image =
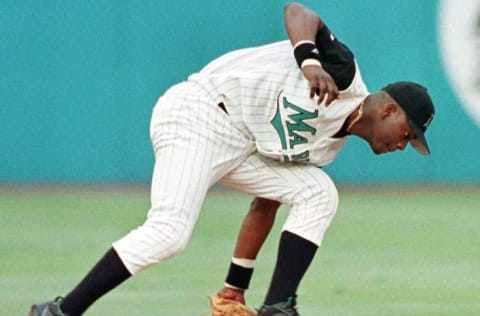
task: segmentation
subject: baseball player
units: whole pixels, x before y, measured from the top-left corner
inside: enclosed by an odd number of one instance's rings
[[[153,265],[168,259],[182,252],[188,242],[208,190],[218,180],[235,189],[261,198],[255,203],[286,203],[291,208],[281,234],[277,262],[265,303],[258,312],[259,316],[278,315],[298,315],[295,306],[295,292],[336,212],[338,200],[336,186],[321,167],[333,161],[350,134],[366,140],[377,154],[404,148],[409,141],[422,154],[430,153],[424,135],[434,114],[433,104],[425,88],[412,82],[399,82],[388,85],[380,92],[369,93],[363,81],[357,64],[350,50],[336,38],[316,14],[300,4],[290,4],[285,7],[285,24],[289,40],[234,51],[223,55],[183,82],[172,87],[160,97],[152,113],[151,134],[155,157],[151,191],[151,206],[145,223],[114,243],[106,253],[75,288],[63,298],[33,305],[28,315],[80,315],[99,298],[132,276]],[[244,288],[253,257],[241,256],[233,261],[229,284],[233,287]],[[263,221],[260,229],[268,230],[268,221]]]

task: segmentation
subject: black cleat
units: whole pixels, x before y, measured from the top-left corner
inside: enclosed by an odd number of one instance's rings
[[[36,304],[32,305],[29,312],[28,316],[68,316],[68,315],[62,312],[60,308],[60,306],[63,302],[63,298],[58,296],[55,300]]]
[[[282,302],[271,305],[263,305],[258,311],[257,316],[299,316],[299,315],[296,308],[296,302],[294,297],[290,297],[287,301],[288,302]]]

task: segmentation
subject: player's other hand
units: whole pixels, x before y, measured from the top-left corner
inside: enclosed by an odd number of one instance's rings
[[[309,81],[311,89],[310,90],[310,98],[314,98],[316,94],[318,97],[317,104],[321,104],[325,98],[325,105],[328,107],[332,101],[338,97],[338,88],[333,79],[322,67],[315,65],[310,65],[304,67],[302,71],[305,78]]]

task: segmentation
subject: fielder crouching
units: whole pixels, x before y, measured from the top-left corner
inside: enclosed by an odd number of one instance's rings
[[[298,3],[285,6],[285,25],[289,40],[230,52],[214,60],[185,81],[170,88],[158,101],[153,111],[151,123],[151,138],[155,154],[151,191],[151,205],[146,222],[115,243],[73,290],[65,296],[31,306],[30,316],[81,316],[97,299],[143,269],[177,255],[187,245],[209,187],[219,181],[239,191],[258,197],[243,224],[224,288],[217,295],[244,306],[243,290],[247,288],[257,253],[271,227],[276,209],[282,202],[290,207],[289,214],[283,226],[276,263],[269,289],[257,316],[299,316],[296,304],[296,292],[336,212],[339,194],[329,176],[320,168],[332,162],[348,139],[354,135],[366,141],[376,155],[404,149],[409,142],[419,153],[427,155],[430,151],[424,135],[434,115],[433,103],[425,87],[410,81],[401,81],[386,85],[381,91],[370,93],[362,79],[359,67],[351,50],[334,35],[316,13]],[[235,315],[251,315],[252,310],[236,309]],[[222,312],[220,307],[213,306],[214,311]]]

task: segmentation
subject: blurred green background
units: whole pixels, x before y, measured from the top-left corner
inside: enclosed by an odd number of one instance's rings
[[[480,316],[480,256],[479,219],[480,190],[380,189],[345,189],[340,189],[341,201],[339,211],[325,239],[298,292],[301,315],[402,316],[409,315],[428,316]],[[66,189],[40,190],[20,193],[1,191],[0,219],[3,227],[0,231],[0,274],[2,315],[25,315],[30,303],[66,294],[106,251],[109,244],[143,221],[149,200],[147,189],[103,188],[76,190]],[[209,194],[189,245],[183,255],[144,271],[104,297],[88,311],[86,315],[162,315],[197,316],[208,310],[207,296],[222,288],[239,224],[250,203],[249,197],[229,191],[216,190]],[[280,228],[287,210],[281,208],[273,230],[258,259],[247,301],[253,308],[261,305],[272,272]]]
[[[231,50],[286,39],[282,17],[285,0],[130,1],[62,1],[0,0],[0,281],[1,315],[24,315],[31,303],[61,295],[70,290],[115,240],[143,222],[149,202],[148,189],[153,161],[149,134],[149,120],[153,104],[164,91],[221,54]],[[299,301],[301,315],[480,315],[480,229],[480,169],[479,122],[472,116],[447,69],[441,28],[451,28],[440,17],[449,3],[469,10],[473,2],[480,16],[480,4],[473,0],[303,1],[321,15],[338,37],[353,49],[371,92],[394,80],[415,80],[427,86],[436,104],[437,114],[427,134],[433,155],[422,158],[411,149],[390,155],[374,156],[366,143],[352,137],[333,164],[325,168],[340,188],[340,209],[321,249],[301,287]],[[207,199],[189,247],[182,255],[140,274],[98,302],[87,315],[198,315],[207,309],[207,296],[222,286],[240,223],[251,199],[216,186]],[[284,207],[258,261],[256,271],[247,299],[251,306],[259,306],[267,288],[275,257],[279,229],[287,211]],[[454,58],[477,70],[480,58],[473,62],[463,55]]]

